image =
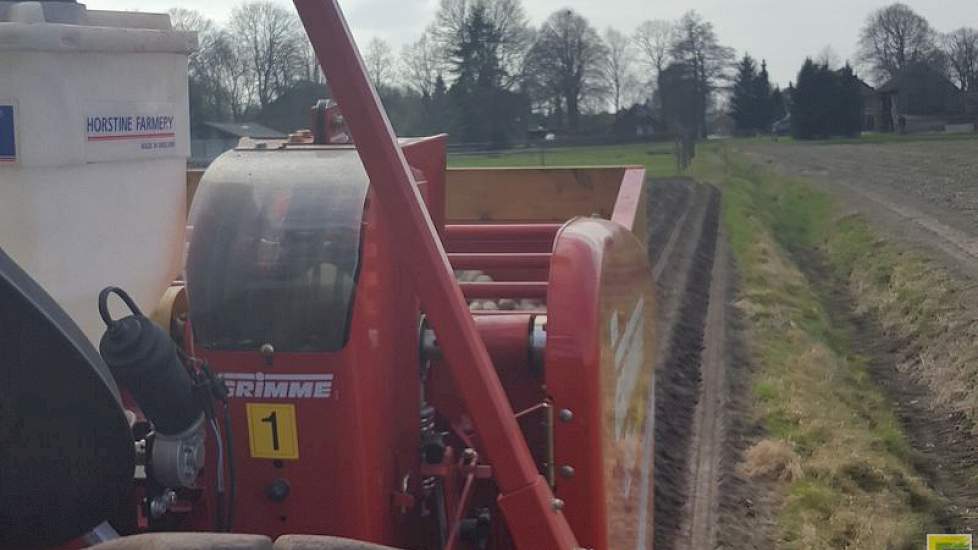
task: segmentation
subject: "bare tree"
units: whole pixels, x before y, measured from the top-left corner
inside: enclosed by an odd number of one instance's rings
[[[684,63],[672,62],[658,74],[657,88],[662,110],[662,117],[675,137],[675,145],[674,154],[679,171],[686,171],[695,154],[695,144],[703,114],[703,107],[698,97],[700,85],[693,69]]]
[[[632,43],[628,37],[610,26],[605,32],[604,37],[607,48],[607,66],[606,75],[615,113],[620,112],[635,85],[635,79],[633,68],[635,58]]]
[[[300,41],[299,48],[299,55],[302,65],[302,73],[300,78],[309,82],[320,84],[325,81],[318,57],[310,41],[306,38]]]
[[[440,0],[440,6],[431,30],[432,38],[439,47],[444,62],[450,66],[458,63],[457,55],[459,50],[467,40],[466,34],[470,20],[475,10],[481,11],[491,29],[492,43],[483,44],[482,57],[494,57],[494,64],[498,66],[497,86],[508,89],[514,87],[522,76],[527,53],[533,42],[533,34],[528,25],[526,15],[521,0]],[[457,67],[453,72],[458,72]]]
[[[842,61],[841,57],[831,45],[827,45],[822,48],[814,59],[817,63],[825,66],[831,69],[837,69],[842,65]]]
[[[259,106],[264,108],[277,98],[305,72],[304,65],[305,37],[301,23],[294,12],[270,1],[263,0],[241,4],[234,9],[229,24],[229,30],[235,38],[239,53],[246,62],[254,84],[254,94]]]
[[[190,55],[189,64],[190,91],[193,116],[205,119],[220,120],[228,118],[236,118],[242,114],[244,97],[242,93],[246,71],[234,48],[229,35],[215,25],[213,21],[196,11],[182,8],[174,8],[169,11],[172,26],[175,30],[196,32],[198,36],[198,49]]]
[[[254,92],[253,82],[251,78],[252,72],[246,59],[240,55],[239,49],[230,33],[226,31],[219,31],[215,36],[210,47],[202,52],[201,64],[207,67],[207,80],[212,83],[215,94],[214,99],[219,102],[219,111],[226,110],[232,119],[239,120],[245,115]]]
[[[926,19],[919,15],[904,3],[895,3],[879,9],[869,15],[861,32],[858,55],[859,61],[868,67],[878,82],[885,81],[907,66],[918,63],[933,63],[938,52],[936,45],[936,34]]]
[[[190,55],[189,66],[191,78],[205,71],[206,67],[201,62],[207,51],[212,48],[213,42],[220,31],[211,20],[196,10],[181,8],[173,8],[168,11],[173,29],[179,31],[195,32],[198,36],[198,49]]]
[[[538,73],[549,90],[556,96],[560,97],[566,108],[570,130],[578,130],[581,106],[592,100],[602,97],[605,91],[603,75],[603,66],[608,56],[608,51],[598,34],[585,18],[570,9],[562,9],[551,15],[541,28],[531,52],[534,72]]]
[[[978,29],[963,27],[943,36],[942,41],[944,52],[952,75],[962,90],[966,92],[978,90]]]
[[[434,92],[437,80],[443,71],[442,60],[435,42],[429,32],[425,32],[416,42],[406,45],[402,48],[401,57],[402,80],[411,88],[424,97],[431,97]]]
[[[171,8],[168,12],[173,29],[179,31],[186,31],[202,33],[207,33],[211,32],[215,29],[214,22],[199,12],[195,10],[183,8]]]
[[[640,24],[634,34],[634,39],[642,61],[648,71],[655,71],[649,80],[655,80],[670,62],[670,51],[673,41],[674,27],[672,23],[660,20],[650,20]]]
[[[683,66],[695,83],[696,93],[694,99],[699,106],[699,126],[697,134],[702,137],[707,136],[707,111],[712,93],[726,80],[734,59],[734,49],[720,45],[711,23],[707,22],[696,11],[689,11],[675,24],[672,44],[669,53],[674,62]]]
[[[364,51],[364,62],[368,73],[374,85],[378,89],[385,87],[390,86],[395,75],[395,68],[396,63],[392,48],[389,43],[379,38],[375,37],[369,42]]]

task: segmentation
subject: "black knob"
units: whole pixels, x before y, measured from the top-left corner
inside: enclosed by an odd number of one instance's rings
[[[423,443],[422,448],[422,454],[425,464],[432,465],[437,465],[442,463],[446,452],[447,447],[441,434],[430,434]]]
[[[288,481],[280,478],[269,484],[265,491],[267,498],[275,502],[282,502],[287,498],[290,492],[290,485]]]

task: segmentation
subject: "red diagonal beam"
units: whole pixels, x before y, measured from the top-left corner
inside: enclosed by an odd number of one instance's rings
[[[429,321],[435,331],[448,367],[491,463],[500,492],[499,502],[518,547],[527,550],[568,550],[578,547],[575,538],[544,479],[538,471],[455,278],[448,260],[377,94],[369,79],[337,0],[293,0],[327,77],[330,87],[345,117],[387,222],[402,240],[398,248],[412,278]]]

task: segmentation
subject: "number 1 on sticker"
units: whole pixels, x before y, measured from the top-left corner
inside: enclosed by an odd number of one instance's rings
[[[268,416],[260,420],[263,422],[267,422],[271,425],[272,440],[273,450],[279,452],[280,448],[278,431],[277,416],[277,412],[273,412]]]
[[[295,405],[290,404],[246,403],[246,410],[248,422],[249,442],[250,453],[253,458],[297,460],[299,457]]]

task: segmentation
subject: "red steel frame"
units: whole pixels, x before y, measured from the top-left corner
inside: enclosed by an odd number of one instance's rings
[[[450,373],[485,447],[500,494],[498,501],[518,548],[566,550],[578,548],[578,543],[547,482],[539,473],[471,314],[443,247],[378,97],[369,79],[337,0],[295,0],[296,7],[348,124],[363,163],[391,229],[403,239],[401,250],[404,265],[414,284],[428,319],[438,337]]]

